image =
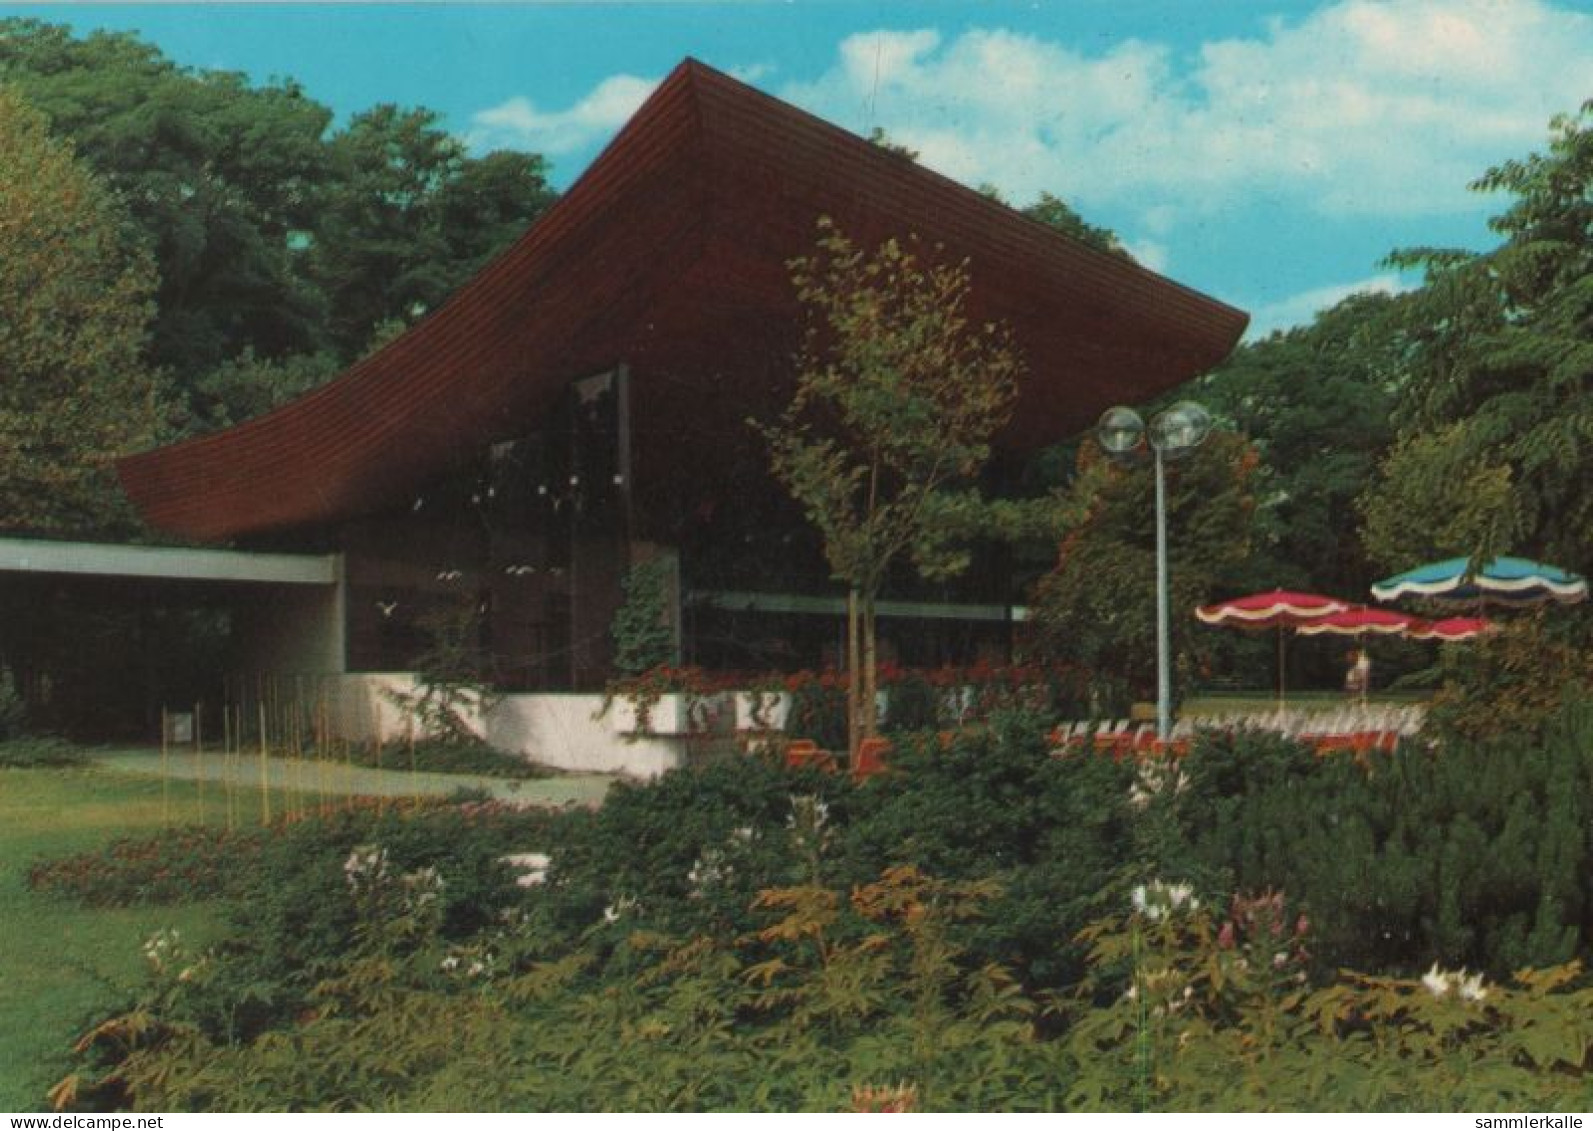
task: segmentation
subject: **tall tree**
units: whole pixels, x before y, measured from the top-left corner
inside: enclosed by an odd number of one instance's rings
[[[376,327],[390,318],[413,322],[439,304],[456,287],[477,272],[491,256],[512,242],[554,199],[542,157],[504,151],[470,159],[462,142],[442,130],[433,111],[382,105],[357,116],[328,142],[328,185],[321,197],[312,253],[313,275],[329,303],[331,337],[340,354],[349,358],[365,347]]]
[[[159,279],[151,358],[172,373],[188,413],[186,428],[201,431],[235,418],[235,408],[280,401],[306,373],[331,373],[363,353],[384,323],[413,320],[434,306],[523,231],[553,200],[541,157],[508,152],[471,158],[430,111],[379,107],[331,134],[332,113],[289,80],[254,86],[241,74],[181,68],[134,35],[95,33],[79,40],[66,28],[28,20],[0,20],[0,81],[21,91],[121,197],[155,258]],[[234,394],[230,409],[214,395],[219,386]]]
[[[1240,347],[1226,362],[1197,382],[1192,392],[1219,420],[1251,440],[1260,459],[1252,489],[1257,501],[1252,548],[1253,575],[1246,587],[1298,586],[1335,594],[1363,593],[1376,574],[1368,565],[1359,534],[1356,504],[1393,438],[1392,412],[1405,368],[1404,345],[1397,321],[1404,299],[1362,293],[1319,314],[1313,322]]]
[[[1055,568],[1036,585],[1033,607],[1037,647],[1052,660],[1076,664],[1093,674],[1105,707],[1127,694],[1149,699],[1155,686],[1156,643],[1154,478],[1143,470],[1109,466],[1092,438],[1079,448],[1079,473],[1070,487],[1076,506],[1088,516],[1063,538]],[[1250,554],[1257,452],[1241,437],[1231,432],[1216,432],[1200,447],[1168,468],[1167,521],[1174,658],[1185,676],[1204,666],[1207,652],[1218,643],[1209,632],[1200,632],[1188,610],[1207,601],[1242,570]]]
[[[1421,249],[1398,253],[1394,262],[1427,270],[1428,282],[1411,303],[1404,322],[1411,376],[1401,400],[1401,437],[1362,502],[1369,548],[1386,567],[1403,567],[1432,556],[1528,552],[1584,571],[1593,566],[1593,438],[1593,106],[1591,101],[1579,113],[1555,119],[1548,151],[1492,168],[1471,187],[1480,191],[1510,193],[1514,199],[1491,223],[1504,242],[1484,255]]]
[[[1038,199],[1020,210],[1027,216],[1098,249],[1111,252],[1125,258],[1131,258],[1114,231],[1088,222],[1069,204],[1047,191],[1043,191]]]
[[[775,474],[821,534],[832,575],[848,586],[849,736],[853,749],[876,728],[875,600],[894,562],[909,558],[924,577],[950,577],[967,567],[967,553],[957,545],[963,524],[952,521],[973,502],[976,477],[989,458],[991,438],[1011,413],[1022,364],[1004,327],[970,324],[965,309],[969,286],[968,265],[925,264],[918,256],[915,241],[888,240],[872,251],[859,247],[827,220],[823,220],[816,252],[793,262],[793,281],[808,321],[794,399],[778,422],[762,427]]]
[[[0,81],[14,86],[49,117],[53,131],[71,140],[79,153],[121,196],[155,256],[159,272],[158,311],[153,327],[152,358],[184,382],[250,347],[263,358],[313,350],[323,345],[321,299],[304,277],[302,253],[314,220],[324,161],[322,137],[332,115],[290,82],[252,88],[241,74],[180,69],[153,46],[130,34],[95,33],[78,40],[65,28],[27,20],[0,20]]]
[[[91,535],[124,531],[132,524],[108,466],[113,457],[154,441],[163,420],[163,384],[143,359],[155,285],[154,269],[103,185],[76,160],[68,146],[51,138],[44,116],[24,103],[16,93],[0,85],[0,524],[11,530]]]

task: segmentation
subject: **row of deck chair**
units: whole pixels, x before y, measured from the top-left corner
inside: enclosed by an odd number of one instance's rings
[[[1196,731],[1222,731],[1247,730],[1269,731],[1308,742],[1320,752],[1339,750],[1395,750],[1401,740],[1420,731],[1425,712],[1421,705],[1352,705],[1327,711],[1301,711],[1244,712],[1178,720],[1165,743],[1157,740],[1154,725],[1124,720],[1063,722],[1051,731],[1052,752],[1058,756],[1087,749],[1118,756],[1154,752],[1185,753]]]

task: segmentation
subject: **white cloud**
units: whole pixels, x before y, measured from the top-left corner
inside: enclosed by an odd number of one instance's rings
[[[1168,269],[1171,257],[1168,248],[1160,242],[1152,239],[1140,239],[1124,242],[1124,249],[1141,265],[1153,271],[1164,272]]]
[[[1251,312],[1252,316],[1246,335],[1247,340],[1261,339],[1274,332],[1310,323],[1317,314],[1334,306],[1353,295],[1367,293],[1398,294],[1414,289],[1414,284],[1393,273],[1383,273],[1355,282],[1314,288],[1259,307]]]
[[[468,137],[472,146],[479,149],[510,148],[531,150],[553,156],[569,154],[604,142],[628,120],[656,86],[659,81],[623,74],[606,78],[587,95],[568,109],[553,111],[539,109],[526,97],[515,97],[473,115]]]
[[[973,29],[949,41],[934,31],[862,33],[842,42],[835,64],[815,82],[787,84],[780,94],[863,134],[878,124],[896,141],[920,151],[923,162],[967,183],[992,182],[1020,202],[1047,189],[1089,210],[1109,201],[1134,208],[1165,233],[1177,223],[1261,194],[1333,216],[1444,213],[1482,208],[1464,186],[1490,164],[1542,145],[1549,117],[1581,103],[1593,65],[1593,17],[1535,0],[1340,0],[1296,21],[1274,20],[1259,37],[1209,42],[1192,58],[1177,58],[1166,46],[1131,40],[1093,57],[1051,40],[997,29]]]
[[[777,64],[767,62],[731,66],[727,72],[733,77],[744,83],[751,84],[756,84],[776,74],[778,70]]]

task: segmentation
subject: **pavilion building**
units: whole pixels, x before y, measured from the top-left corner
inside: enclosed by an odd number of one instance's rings
[[[324,561],[330,582],[254,589],[234,613],[246,668],[344,678],[409,670],[423,645],[427,612],[465,601],[475,606],[500,687],[522,693],[594,693],[611,676],[611,624],[631,565],[662,556],[674,563],[673,620],[681,660],[734,670],[818,665],[835,656],[842,604],[811,532],[767,471],[767,454],[749,419],[773,420],[790,400],[802,322],[788,263],[813,250],[822,216],[864,246],[892,237],[919,239],[926,255],[969,263],[972,318],[1009,325],[1027,366],[1012,422],[997,439],[992,485],[1014,481],[1026,456],[1086,429],[1108,404],[1147,400],[1211,368],[1231,351],[1247,323],[1245,314],[1072,237],[689,59],[674,70],[571,189],[509,249],[416,326],[333,381],[268,414],[228,429],[127,458],[118,467],[124,489],[149,524],[186,540]],[[932,589],[904,577],[883,603],[881,632],[907,664],[964,660],[1005,647],[1019,595],[1003,551],[985,550],[966,579]]]

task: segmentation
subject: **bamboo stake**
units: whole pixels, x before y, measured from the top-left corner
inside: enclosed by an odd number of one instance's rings
[[[414,808],[419,809],[420,795],[418,784],[415,745],[415,739],[413,717],[406,719],[406,741],[408,746],[412,803]]]
[[[308,751],[304,727],[305,703],[302,676],[295,675],[293,679],[293,693],[290,703],[294,757],[294,775],[297,809],[301,815],[307,810],[306,791],[304,785],[304,760]]]
[[[162,793],[162,828],[170,829],[169,772],[168,764],[169,756],[168,743],[169,719],[167,707],[161,706],[161,751],[160,758]]]
[[[242,804],[240,796],[242,767],[241,760],[243,721],[243,709],[241,703],[242,686],[240,682],[240,702],[232,707],[232,716],[231,747],[229,753],[229,828],[235,831],[240,819]]]
[[[205,770],[203,759],[202,716],[202,702],[196,702],[194,706],[193,725],[194,766],[198,795],[199,819],[201,824],[206,823]]]
[[[259,764],[261,795],[261,825],[269,825],[272,819],[268,765],[267,728],[267,704],[262,696],[258,709],[260,730],[259,743]]]
[[[327,734],[321,720],[317,720],[316,747],[319,800],[320,811],[323,816],[330,812],[331,807],[328,783],[328,769],[327,764],[330,757],[330,751],[327,745]]]
[[[373,701],[372,708],[374,763],[379,774],[383,767],[383,737],[379,712]],[[378,794],[378,816],[385,813],[385,790],[380,790]]]
[[[230,697],[230,689],[224,679],[222,709],[223,745],[222,761],[223,769],[223,787],[226,806],[226,815],[229,834],[235,831],[234,798],[232,776],[232,708]]]
[[[351,744],[345,740],[342,744],[345,771],[344,792],[344,806],[346,811],[352,811],[354,804],[355,785],[354,780],[354,765]]]

